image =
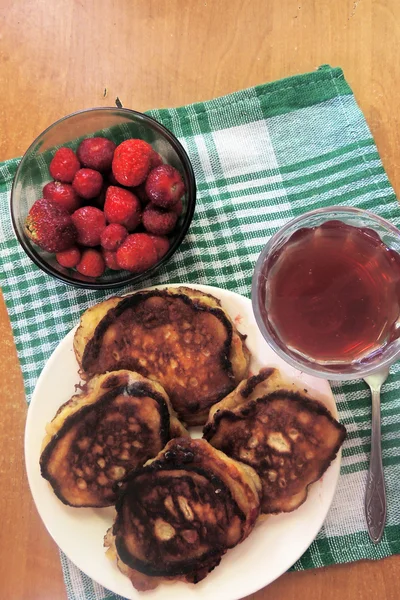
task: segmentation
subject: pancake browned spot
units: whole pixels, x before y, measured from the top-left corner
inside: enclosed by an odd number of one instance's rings
[[[77,507],[89,506],[96,507],[112,505],[116,499],[115,485],[133,469],[141,466],[150,458],[155,456],[173,436],[189,435],[175,416],[166,393],[161,386],[135,373],[123,370],[95,377],[87,383],[82,393],[74,397],[63,405],[47,428],[47,434],[40,460],[42,476],[49,481],[59,499],[66,504]]]
[[[243,540],[251,531],[259,513],[259,501],[260,481],[254,470],[227,457],[213,448],[205,440],[192,440],[183,438],[172,440],[160,454],[141,469],[136,471],[122,484],[120,497],[117,503],[117,515],[113,528],[106,534],[105,543],[110,549],[108,553],[115,558],[121,571],[129,577],[136,588],[142,591],[155,588],[164,579],[197,583],[218,565],[223,554]]]
[[[113,298],[90,309],[82,315],[81,324],[75,336],[74,346],[83,377],[120,368],[131,369],[159,382],[166,390],[179,417],[190,425],[202,424],[206,420],[210,407],[229,393],[248,373],[249,354],[243,339],[216,298],[188,288],[172,288],[165,290],[153,290],[141,292],[122,298]]]
[[[297,391],[296,385],[283,381],[277,369],[264,369],[259,374],[240,384],[237,389],[226,398],[214,406],[204,430],[204,437],[214,446],[233,458],[244,462],[255,469],[261,478],[263,489],[261,512],[268,513],[291,512],[306,500],[309,485],[319,479],[332,462],[345,438],[346,432],[345,427],[335,420],[323,404]]]

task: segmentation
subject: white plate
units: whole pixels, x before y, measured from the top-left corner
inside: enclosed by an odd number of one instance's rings
[[[64,553],[87,575],[110,590],[132,600],[145,597],[132,587],[131,583],[105,555],[103,547],[103,536],[113,521],[114,508],[96,509],[84,508],[78,509],[65,506],[58,500],[47,482],[40,476],[39,461],[41,446],[45,433],[45,426],[53,417],[59,407],[75,393],[75,385],[79,383],[78,367],[73,350],[74,327],[58,346],[45,366],[38,380],[28,412],[25,435],[25,457],[30,488],[40,515],[49,532]],[[257,524],[254,530],[244,542],[226,554],[217,568],[197,585],[180,583],[165,584],[145,594],[146,600],[188,600],[192,599],[211,600],[236,600],[253,593],[270,583],[291,567],[310,545],[323,524],[334,495],[340,471],[340,453],[322,478],[312,486],[306,502],[294,512],[271,517]],[[247,344],[253,356],[251,371],[255,372],[262,366],[276,366],[324,401],[334,416],[338,416],[336,406],[328,382],[299,372],[282,361],[265,342],[255,322],[250,300],[229,291],[208,286],[192,286],[220,298],[224,308],[235,321],[239,330],[247,335]]]

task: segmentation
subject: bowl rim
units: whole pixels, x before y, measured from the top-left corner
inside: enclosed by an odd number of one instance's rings
[[[289,221],[271,236],[262,249],[254,267],[251,286],[251,301],[256,323],[267,343],[280,357],[293,367],[302,372],[318,377],[335,381],[348,381],[363,378],[376,372],[389,367],[400,358],[400,349],[392,356],[388,356],[377,365],[373,365],[350,373],[343,373],[331,371],[316,363],[312,368],[304,363],[301,358],[297,359],[289,353],[280,345],[274,340],[264,323],[260,310],[258,290],[259,286],[259,279],[263,262],[274,246],[284,235],[289,230],[311,217],[315,216],[332,214],[332,220],[335,213],[343,213],[356,216],[367,216],[400,239],[400,230],[394,225],[385,219],[368,210],[346,206],[334,205],[305,212]],[[336,218],[340,220],[340,216]]]
[[[179,247],[185,236],[192,222],[196,204],[196,182],[193,168],[185,148],[172,132],[154,118],[141,112],[129,108],[108,106],[110,107],[95,107],[79,110],[64,116],[51,124],[38,135],[23,154],[14,176],[10,195],[9,208],[14,233],[22,248],[31,260],[46,274],[72,286],[85,289],[102,290],[113,289],[138,283],[149,277],[163,265],[167,262]],[[188,200],[187,210],[184,220],[176,238],[166,254],[154,265],[143,273],[129,275],[122,281],[107,282],[83,281],[75,280],[67,275],[54,271],[27,242],[24,236],[19,234],[13,204],[15,189],[15,185],[25,160],[41,138],[52,129],[67,119],[83,114],[94,112],[114,112],[133,115],[148,123],[166,139],[174,149],[182,162],[188,181],[186,192]]]

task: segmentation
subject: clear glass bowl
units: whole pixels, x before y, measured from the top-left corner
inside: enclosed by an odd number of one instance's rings
[[[196,199],[196,187],[194,173],[189,159],[183,147],[174,135],[162,125],[150,117],[129,109],[109,107],[111,108],[95,108],[74,113],[63,118],[53,124],[37,137],[25,153],[17,170],[13,183],[10,202],[11,217],[15,233],[23,249],[35,264],[48,274],[74,286],[95,289],[107,289],[138,283],[154,274],[160,266],[168,261],[178,248],[186,234],[194,214]],[[95,279],[82,275],[75,271],[63,267],[56,261],[55,256],[39,248],[24,234],[24,225],[26,217],[33,203],[42,196],[42,187],[52,179],[47,168],[57,148],[67,145],[75,151],[83,138],[97,136],[108,137],[118,144],[128,138],[140,138],[150,143],[157,152],[161,154],[165,162],[175,167],[182,175],[187,191],[182,199],[183,210],[170,240],[171,244],[169,251],[157,264],[143,273],[135,274],[125,271],[116,271],[106,270],[103,276]]]
[[[400,338],[388,342],[380,347],[379,351],[365,357],[361,360],[341,364],[323,363],[303,356],[286,345],[276,333],[265,308],[265,292],[269,273],[268,268],[269,260],[289,239],[299,229],[316,227],[328,221],[337,220],[358,228],[369,228],[376,232],[387,247],[400,254],[400,231],[390,223],[376,215],[367,211],[358,209],[334,206],[308,212],[291,221],[270,238],[260,255],[255,266],[252,283],[252,305],[257,324],[267,342],[280,357],[299,370],[316,376],[333,380],[345,380],[362,378],[383,368],[390,367],[400,356]]]

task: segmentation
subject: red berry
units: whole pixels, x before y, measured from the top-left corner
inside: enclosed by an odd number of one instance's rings
[[[117,254],[116,250],[104,250],[103,248],[102,252],[104,260],[108,269],[112,269],[114,271],[119,271],[122,269],[121,268],[117,262]]]
[[[46,199],[39,199],[32,205],[25,222],[25,232],[28,237],[41,248],[49,252],[59,252],[71,247],[76,243],[77,237],[77,232],[70,214],[58,204],[53,201]]]
[[[90,247],[99,245],[101,235],[106,226],[105,214],[98,208],[90,206],[84,206],[73,213],[72,220],[78,232],[78,243]]]
[[[141,218],[141,206],[139,200],[133,193],[128,190],[114,186],[110,186],[107,191],[104,209],[106,218],[109,223],[117,223],[123,225],[128,231],[132,231],[139,225]]]
[[[69,268],[73,268],[79,263],[81,256],[81,252],[76,246],[72,246],[72,247],[66,250],[56,253],[56,259],[59,264],[64,267]]]
[[[160,260],[168,251],[170,247],[170,243],[167,237],[150,234],[149,236],[153,242],[156,249],[157,255],[158,260]]]
[[[176,213],[171,211],[167,211],[151,203],[143,210],[142,221],[145,228],[148,232],[157,235],[168,235],[174,228],[178,217]]]
[[[151,157],[151,169],[155,169],[154,168],[163,164],[163,160],[160,154],[153,150]]]
[[[138,273],[145,271],[158,262],[157,252],[154,244],[149,235],[142,233],[136,233],[128,236],[118,249],[116,253],[118,266],[123,269]]]
[[[102,247],[106,250],[112,251],[117,249],[128,235],[127,229],[123,226],[117,223],[111,223],[104,229],[101,235],[100,242]]]
[[[120,144],[115,150],[112,165],[112,170],[115,177],[119,184],[131,187],[137,186],[145,180],[151,166],[151,159],[153,151],[152,147],[145,141],[138,139],[128,139]]]
[[[183,204],[181,199],[180,198],[170,209],[170,210],[178,215],[178,217],[180,216],[183,210]]]
[[[80,207],[81,203],[79,197],[73,188],[71,184],[64,183],[56,181],[53,181],[46,184],[43,188],[43,198],[51,200],[67,210],[71,214]]]
[[[106,171],[111,168],[114,153],[116,145],[113,141],[106,138],[98,137],[93,138],[88,138],[82,141],[77,150],[77,156],[82,165],[89,168],[102,172]]]
[[[71,183],[73,180],[76,173],[81,167],[81,166],[74,152],[69,148],[64,147],[57,150],[49,166],[50,175],[56,180],[66,183]]]
[[[104,273],[105,269],[105,263],[103,258],[100,252],[94,249],[90,248],[83,251],[81,259],[77,265],[76,268],[78,272],[89,277],[100,277]]]
[[[112,171],[110,171],[107,175],[108,184],[114,186],[119,186],[120,184],[115,178],[115,177]]]
[[[116,255],[116,251],[103,250],[102,254],[106,265],[109,269],[114,270],[120,270],[120,266],[118,265]]]
[[[149,174],[147,178],[145,187],[147,196],[155,204],[164,208],[171,208],[183,195],[185,191],[185,185],[179,172],[173,167],[170,165],[164,164],[153,169]]]
[[[73,186],[75,190],[81,197],[86,199],[90,199],[94,198],[100,194],[102,188],[103,182],[102,176],[99,172],[92,169],[83,168],[77,171],[73,180]]]
[[[145,191],[145,183],[142,183],[142,184],[133,188],[132,191],[139,199],[141,203],[142,207],[146,206],[150,201]]]
[[[104,209],[104,207],[106,195],[107,190],[109,186],[105,183],[103,183],[103,185],[98,196],[92,200],[91,204],[94,205],[102,210]]]

